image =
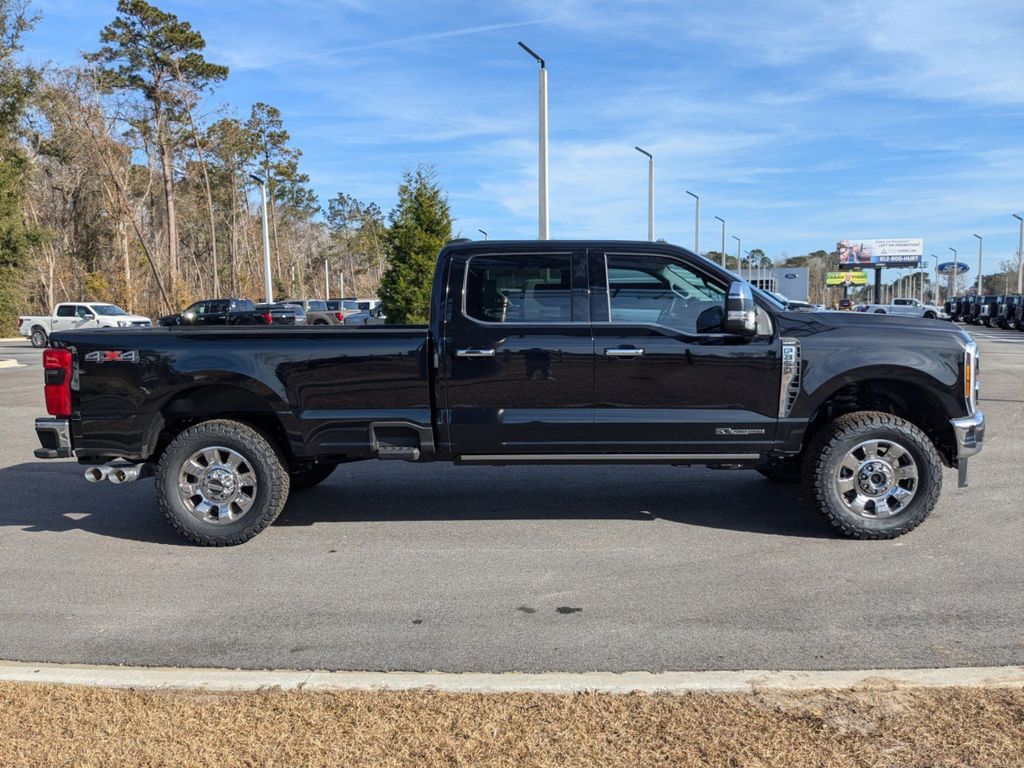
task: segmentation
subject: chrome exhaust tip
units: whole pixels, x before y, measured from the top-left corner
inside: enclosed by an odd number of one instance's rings
[[[85,479],[91,483],[96,483],[101,482],[107,478],[111,470],[108,464],[101,466],[93,466],[85,470],[84,475]]]
[[[150,464],[136,464],[132,465],[116,466],[111,468],[109,473],[108,478],[113,484],[122,484],[136,481],[142,478],[150,476],[154,474],[153,466]]]

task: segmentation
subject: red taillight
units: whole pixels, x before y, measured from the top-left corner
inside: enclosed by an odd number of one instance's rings
[[[263,321],[264,319],[265,324],[272,324],[273,318],[271,312],[266,312],[262,314]]]
[[[70,417],[72,409],[71,400],[72,357],[70,350],[49,348],[43,351],[43,361],[45,385],[44,389],[47,412],[53,416],[66,418]]]
[[[343,323],[345,318],[344,314],[340,312],[335,312],[337,313],[334,313],[336,318],[339,323]]]

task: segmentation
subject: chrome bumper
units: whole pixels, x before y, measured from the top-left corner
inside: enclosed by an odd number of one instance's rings
[[[985,426],[983,411],[978,410],[971,416],[951,420],[957,442],[958,451],[957,458],[962,459],[975,455],[981,451],[984,438]]]
[[[38,418],[35,422],[35,428],[37,436],[42,447],[34,451],[35,457],[41,459],[69,458],[73,455],[69,420],[56,418]]]
[[[968,487],[967,473],[968,457],[975,455],[981,451],[984,439],[985,426],[984,413],[980,410],[976,410],[974,414],[970,416],[951,420],[957,443],[957,453],[958,487]]]

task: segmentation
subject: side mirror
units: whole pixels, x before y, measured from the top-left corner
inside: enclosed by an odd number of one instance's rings
[[[726,305],[726,316],[724,324],[725,332],[748,338],[755,336],[757,331],[757,314],[752,292],[749,284],[744,281],[735,281],[730,285]]]

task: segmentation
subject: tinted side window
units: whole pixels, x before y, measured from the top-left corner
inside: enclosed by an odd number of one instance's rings
[[[235,309],[238,311],[248,311],[250,312],[255,310],[255,306],[253,302],[249,300],[240,300],[235,303]]]
[[[464,301],[464,310],[468,317],[487,322],[510,323],[551,323],[572,321],[571,278],[571,260],[569,254],[561,255],[536,255],[484,256],[471,258],[467,266]]]
[[[726,293],[725,287],[708,279],[681,263],[661,256],[636,255],[607,255],[610,321],[621,323],[644,323],[663,325],[689,334],[718,333],[722,331]]]
[[[59,317],[74,317],[76,313],[76,309],[74,305],[62,305],[57,307],[56,315]]]
[[[212,313],[218,313],[227,312],[229,308],[229,301],[210,301],[205,312]]]

